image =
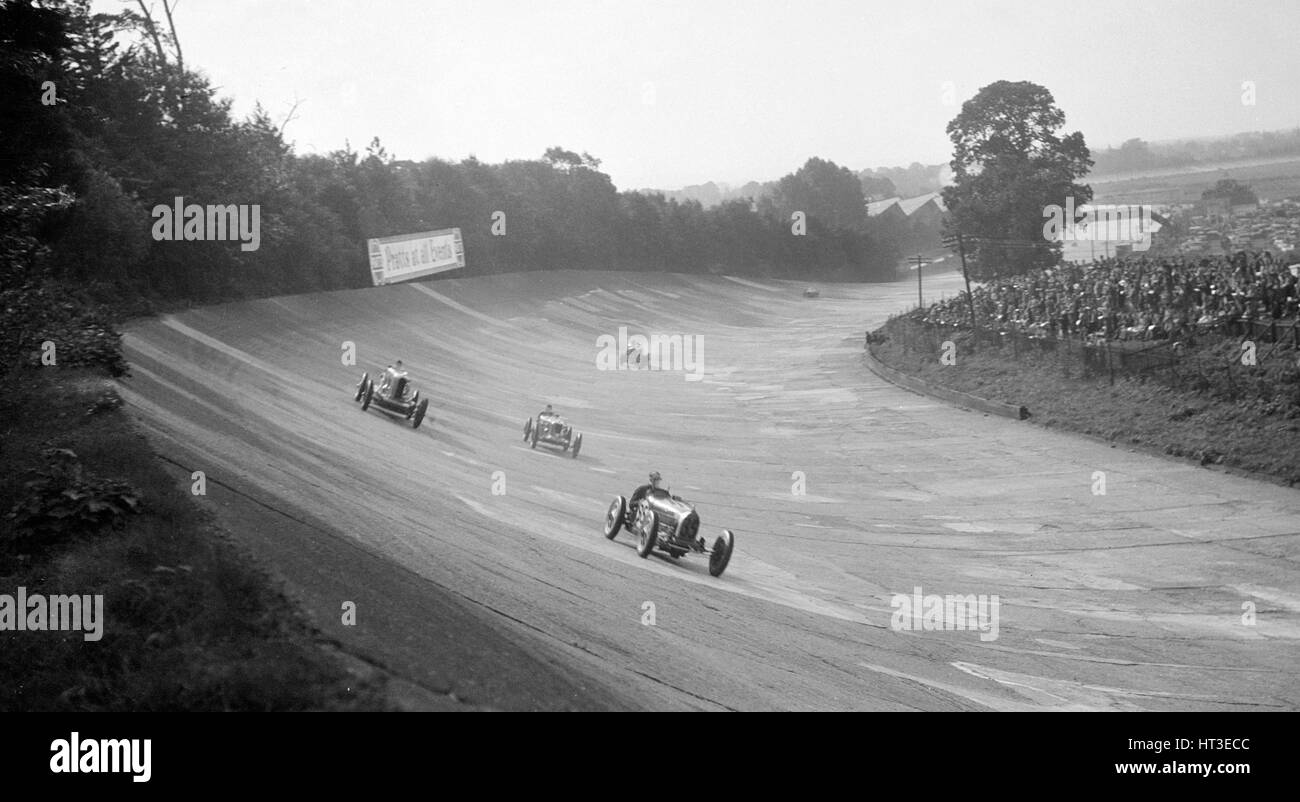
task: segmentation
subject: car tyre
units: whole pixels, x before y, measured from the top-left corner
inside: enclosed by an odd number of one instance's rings
[[[648,511],[642,525],[637,546],[637,555],[645,559],[654,549],[657,543],[659,522],[657,513],[653,511]]]
[[[613,540],[623,526],[626,513],[626,499],[621,495],[614,498],[607,511],[604,527],[604,534],[607,539]]]
[[[716,539],[709,557],[709,572],[711,576],[718,577],[726,570],[734,550],[735,537],[732,531],[723,529],[723,534]]]
[[[364,391],[361,400],[361,410],[366,412],[371,404],[374,394],[374,386],[373,382],[368,380],[366,382]]]
[[[428,405],[428,399],[423,399],[417,406],[413,416],[412,423],[413,429],[418,429],[425,417]]]
[[[578,434],[573,441],[571,453],[572,457],[576,459],[582,446],[582,435]]]
[[[529,417],[526,421],[524,428],[524,441],[527,442],[531,439],[531,435],[533,430],[533,419]]]
[[[536,448],[538,441],[539,429],[538,427],[534,427],[531,432],[531,442],[530,447],[534,449]]]
[[[361,380],[357,386],[356,392],[354,397],[354,401],[361,401],[367,384],[369,380],[368,373],[363,373]]]

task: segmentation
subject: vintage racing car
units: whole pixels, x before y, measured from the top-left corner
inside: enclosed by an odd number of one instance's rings
[[[418,390],[410,393],[410,384],[405,375],[398,375],[387,388],[381,388],[369,377],[368,373],[364,373],[357,387],[354,400],[360,402],[362,411],[367,410],[372,404],[377,408],[391,415],[400,416],[411,422],[413,428],[419,428],[426,415],[429,399],[422,399]]]
[[[665,490],[650,489],[634,504],[622,495],[615,497],[608,508],[604,525],[604,536],[612,540],[624,526],[638,538],[637,554],[644,559],[657,547],[675,559],[690,551],[708,555],[710,575],[718,577],[725,571],[734,550],[735,535],[725,528],[710,547],[699,533],[700,520],[693,504]]]
[[[540,413],[535,420],[531,418],[526,421],[524,428],[524,441],[529,443],[534,449],[539,442],[569,451],[574,459],[578,456],[583,441],[581,433],[575,432],[570,424],[561,415]]]

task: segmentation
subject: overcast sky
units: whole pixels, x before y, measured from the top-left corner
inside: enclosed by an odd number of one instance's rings
[[[458,160],[472,154],[485,161],[538,157],[551,144],[592,153],[621,189],[775,179],[816,155],[853,168],[946,162],[952,157],[944,126],[980,87],[997,80],[1030,80],[1045,86],[1094,150],[1137,136],[1148,140],[1300,127],[1300,0],[1069,2],[926,0],[805,0],[801,2],[702,0],[680,2],[521,0],[181,0],[176,19],[187,65],[202,70],[242,117],[259,100],[278,121],[301,100],[286,134],[299,152],[328,152],[349,141],[359,151],[376,135],[397,158]],[[1255,105],[1243,104],[1243,81],[1254,81]],[[119,8],[122,0],[96,0],[97,10]]]

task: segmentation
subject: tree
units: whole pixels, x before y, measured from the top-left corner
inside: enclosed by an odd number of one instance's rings
[[[999,81],[981,89],[946,127],[954,146],[953,170],[954,183],[942,191],[949,213],[949,231],[965,235],[968,261],[973,262],[973,274],[979,278],[1018,273],[1056,263],[1061,246],[1043,237],[1044,211],[1053,204],[1065,208],[1070,197],[1075,208],[1092,200],[1092,188],[1078,182],[1093,165],[1081,132],[1059,135],[1066,118],[1047,89],[1030,82]]]
[[[864,170],[859,175],[864,196],[868,199],[886,199],[898,196],[898,189],[892,180],[888,177],[875,175],[869,170]]]
[[[554,146],[547,149],[544,154],[543,159],[555,169],[567,172],[584,164],[583,157],[576,152],[564,149],[558,146]]]
[[[860,180],[853,172],[830,161],[814,157],[809,159],[799,170],[779,180],[772,197],[772,204],[781,218],[788,223],[793,212],[804,212],[806,218],[826,227],[859,232],[865,230],[866,218],[865,201]]]
[[[85,173],[72,151],[74,136],[66,106],[66,86],[63,56],[69,45],[68,14],[62,9],[42,7],[16,0],[0,1],[0,116],[5,134],[0,137],[0,285],[7,287],[45,280],[41,265],[48,255],[51,229],[58,230],[62,215],[76,200],[71,186]],[[46,94],[51,85],[57,97]]]
[[[1234,205],[1254,204],[1258,203],[1258,198],[1249,186],[1241,183],[1234,179],[1220,179],[1213,188],[1205,190],[1202,194],[1202,199],[1227,199],[1229,204]]]

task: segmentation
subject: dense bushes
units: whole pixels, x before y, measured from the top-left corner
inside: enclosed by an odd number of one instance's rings
[[[112,326],[110,309],[87,298],[85,294],[73,292],[63,285],[48,282],[43,284],[34,283],[0,291],[0,351],[9,369],[40,366],[87,367],[101,369],[114,376],[124,376],[129,370],[120,349],[120,335]]]
[[[94,535],[106,528],[120,526],[126,516],[140,511],[140,497],[137,491],[123,482],[86,476],[77,455],[69,449],[58,448],[45,450],[46,468],[37,472],[35,477],[24,484],[24,494],[7,515],[11,528],[5,548],[19,554],[41,554],[54,546],[80,536]]]

